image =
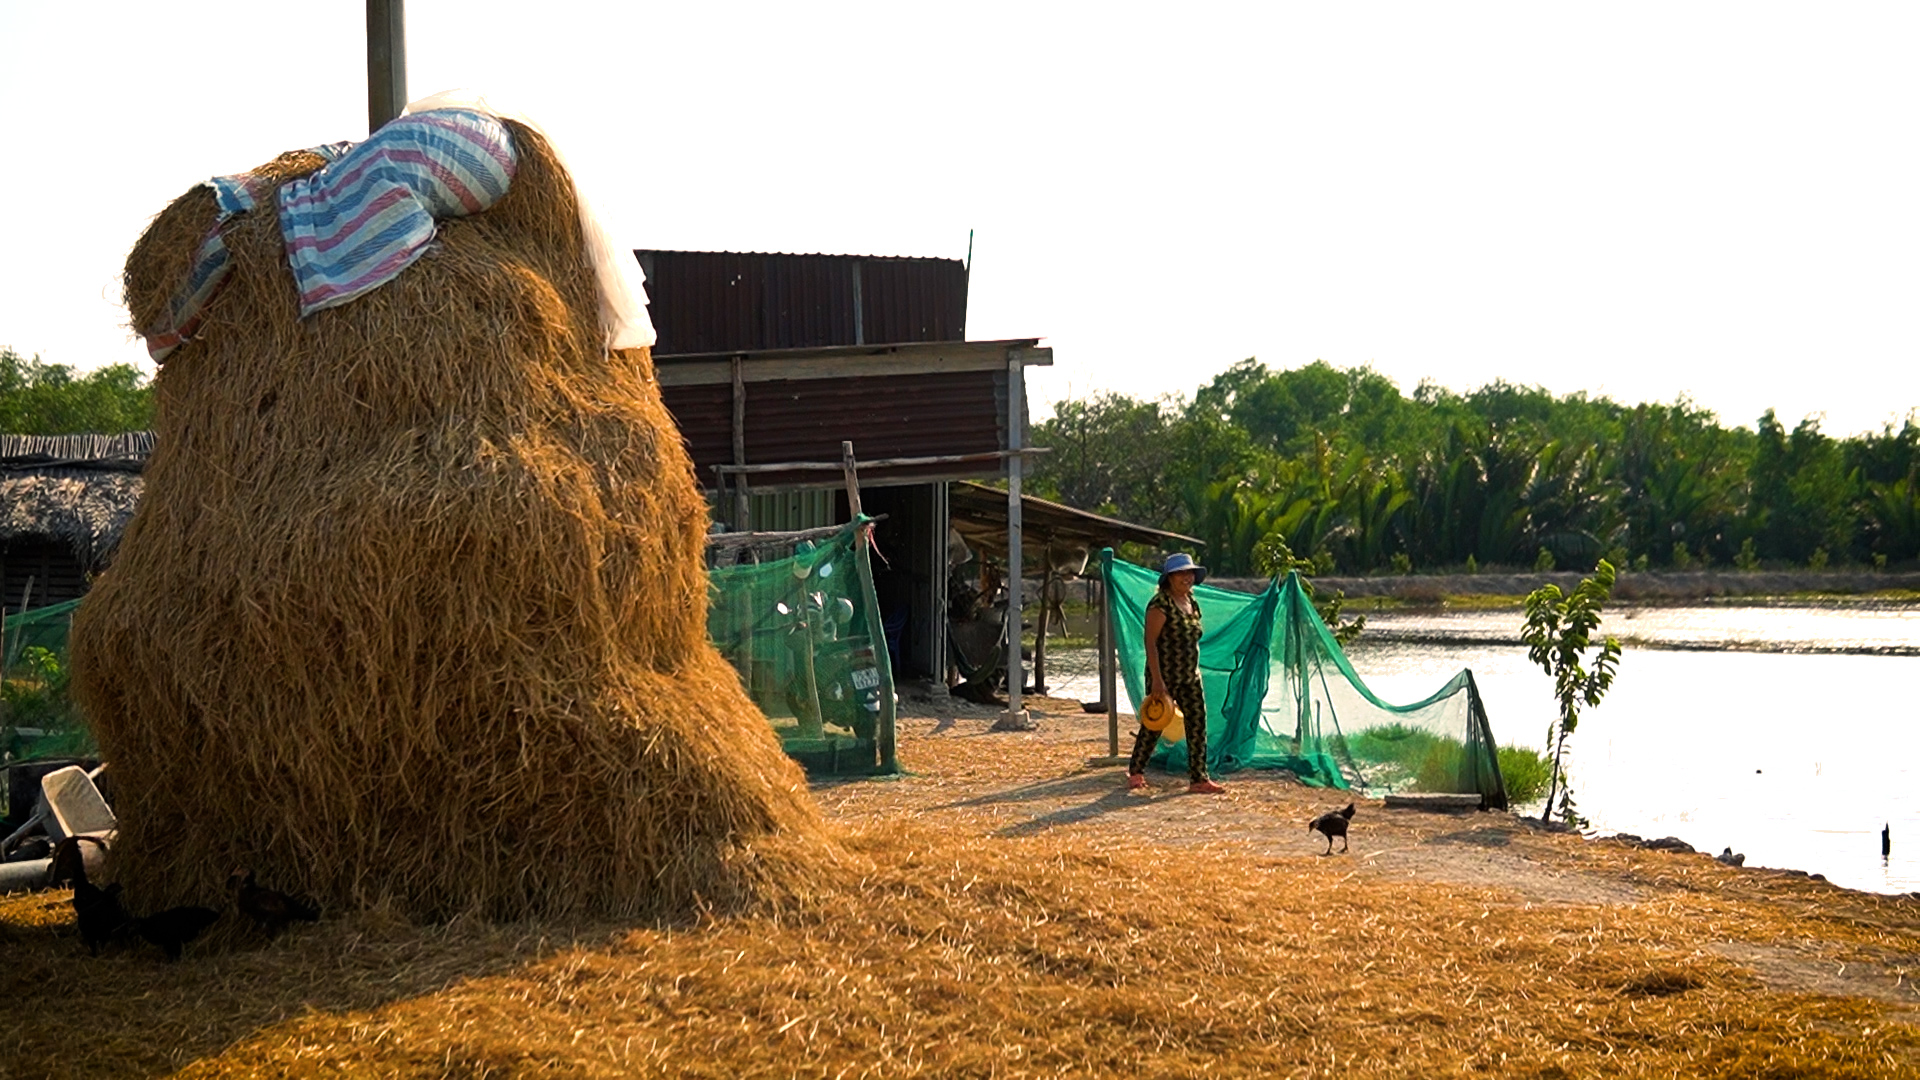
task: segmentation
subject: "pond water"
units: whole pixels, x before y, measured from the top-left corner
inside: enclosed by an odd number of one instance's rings
[[[1747,864],[1817,872],[1849,888],[1890,893],[1920,889],[1920,608],[1835,609],[1703,607],[1619,610],[1604,629],[1628,639],[1616,681],[1602,705],[1585,712],[1569,746],[1568,771],[1579,810],[1598,832],[1677,837],[1710,854],[1728,847],[1747,856]],[[1556,711],[1550,678],[1529,663],[1517,639],[1519,612],[1376,614],[1350,654],[1356,670],[1388,701],[1418,701],[1463,667],[1473,669],[1498,742],[1545,749]],[[1054,690],[1063,696],[1097,697],[1097,680],[1074,678]],[[1892,856],[1881,858],[1882,826],[1891,828]]]
[[[1610,612],[1602,629],[1628,644],[1677,649],[1839,653],[1920,656],[1920,607],[1902,605],[1838,604],[1755,607],[1726,605],[1659,608],[1623,608]],[[1452,643],[1487,642],[1517,644],[1524,614],[1517,609],[1468,612],[1383,612],[1368,615],[1368,625],[1375,637],[1399,641],[1430,640]]]

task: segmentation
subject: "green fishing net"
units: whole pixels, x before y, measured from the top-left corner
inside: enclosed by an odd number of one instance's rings
[[[1194,589],[1204,623],[1199,662],[1208,708],[1207,766],[1214,776],[1242,769],[1287,769],[1308,785],[1393,792],[1476,793],[1490,810],[1508,805],[1492,734],[1472,673],[1464,669],[1429,697],[1406,706],[1384,702],[1366,686],[1315,609],[1297,574],[1291,573],[1255,596],[1202,585]],[[1158,572],[1114,559],[1110,548],[1102,553],[1102,572],[1109,594],[1119,663],[1127,694],[1136,707],[1146,698],[1144,612],[1158,586]],[[1152,759],[1170,771],[1186,771],[1187,743],[1162,741]]]
[[[709,636],[738,672],[754,701],[771,720],[787,752],[814,773],[853,774],[896,771],[894,689],[878,605],[874,596],[864,518],[816,545],[802,542],[790,556],[760,563],[717,568],[710,571]]]
[[[98,749],[69,696],[68,637],[73,613],[81,601],[75,600],[8,616],[0,624],[5,633],[0,638],[0,759],[9,764],[69,758],[98,758]]]

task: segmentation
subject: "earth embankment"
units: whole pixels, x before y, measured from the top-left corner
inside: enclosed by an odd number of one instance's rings
[[[1673,571],[1627,571],[1620,573],[1613,596],[1625,602],[1674,603],[1728,598],[1753,599],[1804,597],[1810,595],[1860,596],[1920,594],[1920,571],[1883,572],[1857,569],[1835,570],[1747,571],[1729,570]],[[1478,573],[1359,576],[1315,576],[1316,589],[1341,591],[1349,598],[1391,598],[1411,603],[1441,604],[1451,596],[1523,596],[1549,582],[1569,591],[1586,575],[1577,572],[1499,571]],[[1265,578],[1214,578],[1208,583],[1244,592],[1257,592],[1265,588]]]

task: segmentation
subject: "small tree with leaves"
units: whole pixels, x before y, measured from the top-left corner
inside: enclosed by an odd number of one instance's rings
[[[1341,646],[1353,643],[1364,630],[1366,618],[1363,614],[1350,621],[1341,621],[1345,597],[1342,590],[1334,590],[1332,596],[1323,601],[1315,598],[1315,590],[1309,575],[1319,571],[1325,560],[1304,559],[1295,555],[1280,532],[1270,532],[1255,545],[1252,555],[1256,571],[1264,576],[1278,577],[1292,571],[1299,571],[1302,576],[1302,588]]]
[[[1616,570],[1610,562],[1601,560],[1592,576],[1585,579],[1568,595],[1551,583],[1529,594],[1526,603],[1526,623],[1523,635],[1530,660],[1554,678],[1559,715],[1548,737],[1554,749],[1548,794],[1541,821],[1550,820],[1557,796],[1563,799],[1563,816],[1575,824],[1570,793],[1564,792],[1563,755],[1566,738],[1575,732],[1581,708],[1597,706],[1614,679],[1620,653],[1619,641],[1608,635],[1588,666],[1588,653],[1595,647],[1592,639],[1616,581]]]

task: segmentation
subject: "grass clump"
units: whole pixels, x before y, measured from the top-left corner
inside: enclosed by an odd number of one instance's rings
[[[1543,754],[1530,748],[1508,745],[1497,748],[1497,753],[1500,769],[1510,804],[1522,804],[1536,801],[1546,794],[1552,764]]]
[[[1464,742],[1404,723],[1371,727],[1342,737],[1346,753],[1361,765],[1370,785],[1391,790],[1450,792],[1474,790]],[[1509,803],[1527,803],[1542,798],[1547,788],[1550,764],[1539,752],[1521,746],[1500,746],[1496,754]]]

